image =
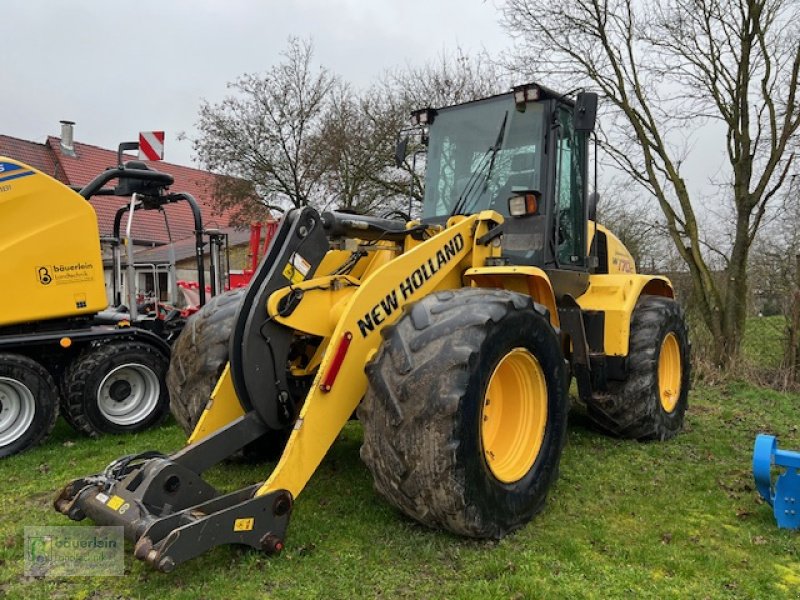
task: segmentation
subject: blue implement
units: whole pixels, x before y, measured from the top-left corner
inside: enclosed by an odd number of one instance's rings
[[[786,450],[779,450],[777,440],[773,435],[759,434],[755,441],[753,455],[753,472],[756,486],[759,493],[773,508],[775,517],[779,528],[800,529],[800,453]],[[782,471],[778,474],[777,480],[773,487],[772,478],[773,466]]]

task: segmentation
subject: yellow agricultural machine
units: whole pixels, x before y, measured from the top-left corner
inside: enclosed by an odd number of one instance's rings
[[[24,451],[48,437],[60,412],[75,430],[90,435],[140,431],[162,420],[168,412],[169,399],[165,379],[172,342],[185,321],[174,311],[165,319],[137,313],[130,228],[134,212],[160,209],[174,202],[188,202],[194,216],[197,263],[201,281],[204,273],[203,246],[205,237],[199,206],[189,194],[167,192],[174,178],[136,161],[122,162],[124,149],[138,148],[135,142],[121,144],[116,167],[105,170],[80,190],[73,190],[45,174],[14,159],[0,156],[0,281],[4,282],[4,292],[0,301],[0,458]],[[109,307],[97,217],[88,199],[101,194],[130,198],[130,202],[117,210],[114,223],[112,280],[114,303]],[[128,307],[124,306],[119,287],[121,276],[121,247],[128,248]],[[126,237],[119,233],[124,215],[129,215]],[[201,303],[206,301],[201,288]]]
[[[668,279],[636,274],[631,256],[611,232],[592,222],[587,191],[588,141],[594,126],[598,96],[581,92],[574,100],[532,83],[495,97],[413,114],[428,143],[424,206],[421,220],[385,219],[304,208],[290,211],[281,223],[266,256],[243,298],[227,305],[212,303],[189,323],[183,350],[175,354],[172,367],[179,389],[202,389],[209,377],[203,370],[225,353],[219,340],[227,316],[236,308],[225,364],[187,446],[170,457],[153,452],[119,458],[100,473],[70,482],[55,501],[55,508],[76,521],[89,517],[99,524],[122,525],[139,558],[163,572],[220,544],[245,544],[271,553],[282,549],[293,504],[356,409],[365,433],[361,454],[374,478],[375,488],[388,502],[418,522],[475,538],[499,538],[526,523],[540,510],[555,479],[565,439],[571,376],[591,418],[606,432],[636,439],[667,439],[681,429],[689,390],[688,339],[683,317]],[[257,440],[283,449],[278,464],[267,480],[227,494],[203,481],[202,472]],[[174,362],[192,351],[199,357],[190,363]]]

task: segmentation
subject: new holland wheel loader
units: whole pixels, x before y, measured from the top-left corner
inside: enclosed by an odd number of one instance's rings
[[[130,141],[119,146],[118,166],[104,171],[82,189],[75,191],[37,170],[11,158],[0,157],[0,278],[6,291],[0,302],[0,458],[21,452],[47,438],[60,412],[75,430],[90,435],[139,431],[159,422],[167,413],[169,400],[165,380],[172,340],[180,330],[180,318],[167,321],[136,314],[135,295],[131,293],[130,309],[120,310],[122,299],[118,290],[121,241],[129,249],[129,270],[132,266],[130,219],[136,210],[159,210],[170,202],[188,202],[194,215],[199,274],[202,278],[204,235],[200,208],[189,194],[166,192],[174,178],[135,161],[122,164],[123,150],[139,146]],[[131,197],[131,203],[119,209],[114,217],[114,308],[108,306],[97,217],[87,199],[99,194]],[[127,240],[119,234],[124,214],[129,213]],[[133,276],[129,271],[128,288],[133,289]],[[115,187],[103,187],[114,180]]]
[[[587,143],[595,122],[597,95],[582,92],[573,100],[532,83],[484,100],[414,113],[428,140],[426,185],[422,219],[408,222],[302,208],[288,212],[237,310],[228,347],[229,358],[187,446],[168,457],[153,451],[121,458],[99,473],[70,482],[55,500],[55,508],[72,519],[121,526],[135,545],[135,556],[163,572],[220,544],[244,544],[270,553],[282,549],[292,506],[355,409],[365,431],[361,455],[373,476],[376,490],[398,510],[426,525],[477,538],[499,538],[529,521],[539,511],[556,476],[565,436],[571,375],[591,417],[608,433],[639,439],[667,439],[681,429],[689,387],[688,339],[683,317],[668,279],[636,274],[631,256],[610,231],[590,221],[587,190]],[[233,492],[220,492],[202,479],[203,472],[253,441],[282,440],[288,434],[279,462],[267,480]],[[199,355],[221,319],[219,307],[194,317],[206,325],[192,329]]]

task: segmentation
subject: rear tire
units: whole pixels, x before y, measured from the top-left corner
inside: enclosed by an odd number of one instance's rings
[[[568,410],[563,359],[558,338],[542,306],[534,304],[529,297],[507,291],[470,288],[432,294],[412,306],[395,325],[384,330],[385,339],[374,360],[366,367],[370,386],[357,414],[365,427],[361,456],[373,475],[376,490],[393,506],[424,525],[443,528],[463,536],[498,539],[529,521],[543,506],[548,491],[555,480],[565,437]],[[502,419],[495,429],[486,425],[486,419],[502,417],[505,411],[520,418]]]
[[[80,432],[92,437],[105,433],[127,433],[145,430],[163,421],[168,411],[168,394],[164,380],[169,360],[160,350],[147,343],[126,340],[115,341],[89,346],[70,364],[64,378],[66,392],[62,409],[69,415],[68,422]]]
[[[7,457],[32,447],[46,439],[53,429],[58,416],[58,389],[53,379],[44,367],[34,360],[25,356],[11,353],[0,353],[0,457]]]
[[[618,437],[641,440],[665,440],[674,437],[682,428],[687,407],[690,384],[689,340],[683,312],[676,300],[658,296],[644,296],[637,303],[631,321],[627,379],[622,382],[609,382],[609,392],[597,394],[587,406],[589,417],[604,431]]]

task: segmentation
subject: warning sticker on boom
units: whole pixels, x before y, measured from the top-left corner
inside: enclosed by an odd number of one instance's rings
[[[239,518],[235,520],[233,531],[251,531],[254,526],[254,518]]]
[[[293,284],[297,284],[303,281],[308,274],[311,268],[311,264],[300,255],[296,253],[292,253],[290,260],[283,269],[282,274]]]

